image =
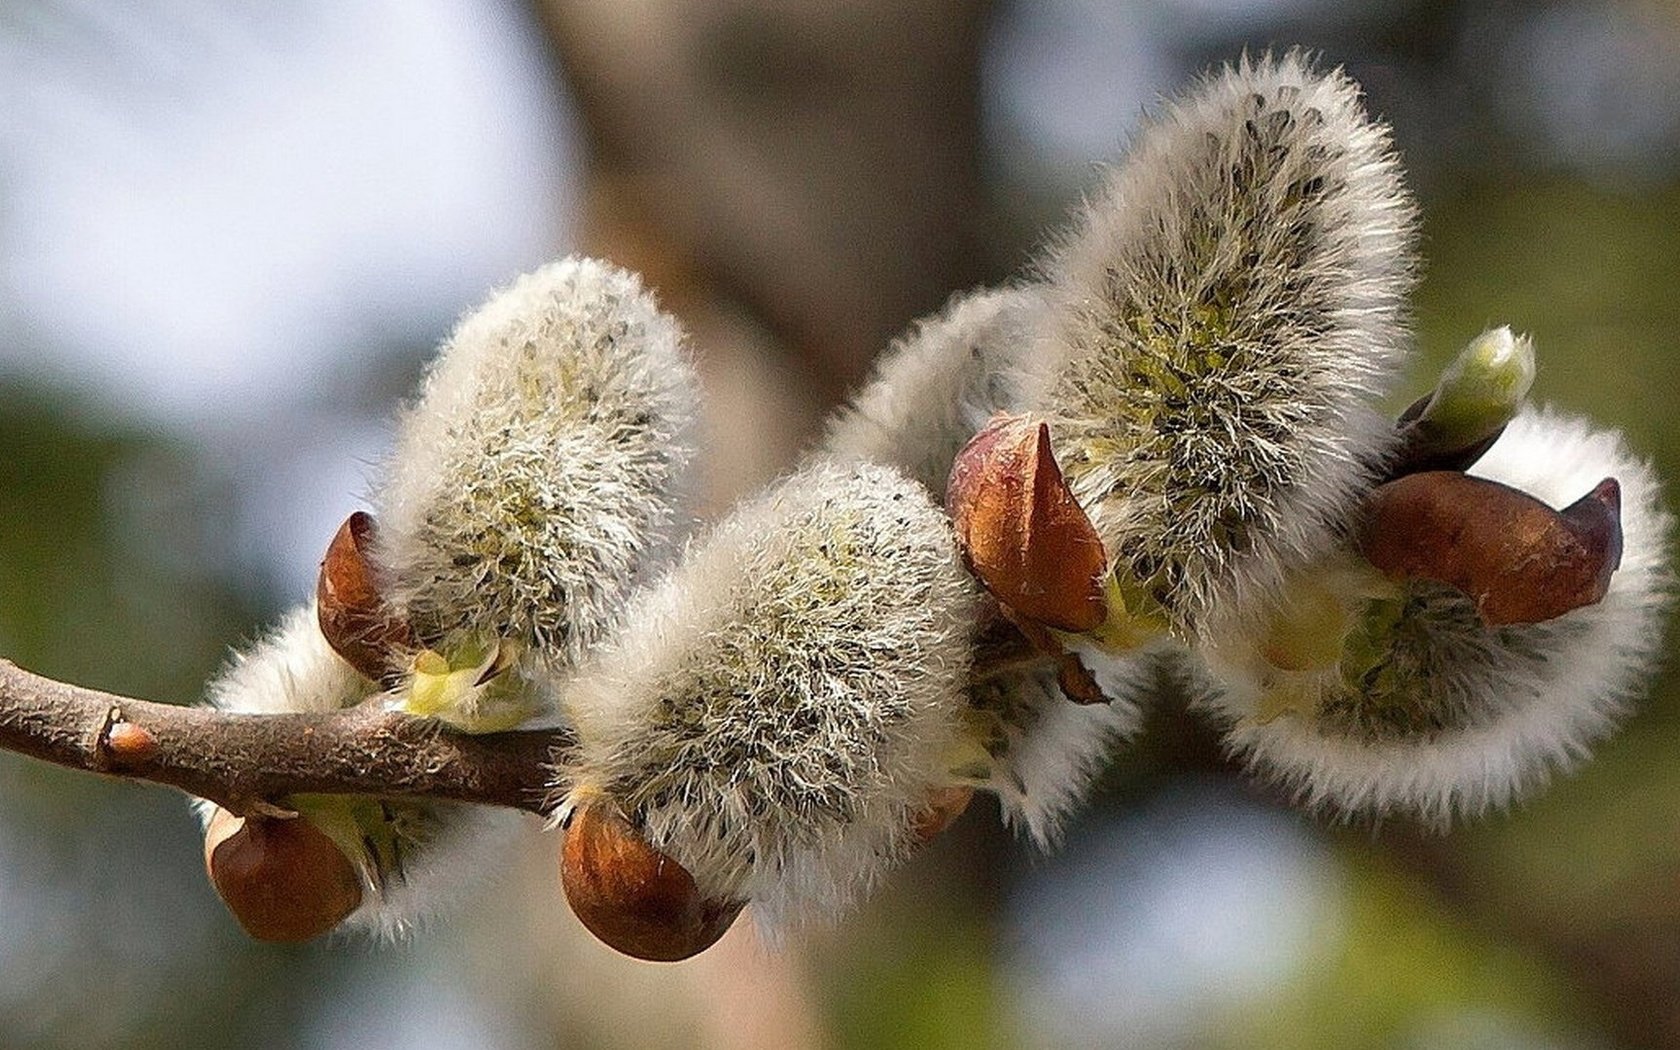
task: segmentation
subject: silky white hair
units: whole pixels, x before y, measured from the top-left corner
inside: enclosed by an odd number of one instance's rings
[[[353,706],[379,691],[379,686],[357,672],[329,646],[318,625],[314,603],[288,611],[278,626],[261,635],[249,648],[232,653],[221,672],[207,686],[207,702],[216,709],[233,712],[264,714],[330,712]]]
[[[1655,668],[1673,592],[1670,539],[1672,524],[1650,462],[1630,452],[1620,434],[1547,410],[1524,410],[1470,473],[1518,488],[1561,510],[1610,476],[1621,483],[1624,553],[1604,600],[1541,624],[1485,628],[1469,599],[1442,585],[1414,586],[1390,634],[1390,658],[1407,671],[1394,677],[1394,693],[1381,705],[1337,677],[1327,682],[1316,706],[1263,721],[1254,719],[1259,693],[1254,679],[1224,664],[1226,681],[1201,702],[1231,727],[1226,741],[1231,750],[1291,789],[1308,805],[1354,814],[1411,813],[1432,824],[1506,805],[1587,757],[1590,746],[1610,732]]]
[[[943,500],[953,460],[966,443],[999,411],[1018,411],[1025,401],[1034,333],[1043,320],[1043,290],[1033,284],[975,291],[953,297],[939,313],[920,320],[891,345],[875,366],[871,381],[827,423],[824,450],[838,460],[875,462],[896,466]]]
[[[1054,450],[1076,496],[1100,534],[1121,582],[1160,607],[1177,635],[1193,639],[1209,610],[1243,606],[1275,586],[1287,564],[1312,557],[1327,545],[1394,444],[1394,426],[1372,407],[1387,391],[1409,345],[1403,304],[1412,284],[1415,213],[1385,126],[1366,115],[1357,85],[1339,70],[1317,73],[1298,52],[1225,67],[1164,109],[1139,132],[1127,156],[1044,264],[1055,321],[1038,349],[1050,385],[1038,407],[1049,419]]]
[[[557,771],[557,788],[606,791],[650,842],[685,866],[709,899],[752,899],[757,914],[771,924],[845,906],[909,849],[912,817],[949,778],[944,774],[968,677],[974,585],[960,565],[948,521],[920,486],[890,468],[864,463],[843,465],[819,458],[743,505],[688,551],[672,573],[633,603],[624,629],[561,694],[580,741],[575,763]]]
[[[1077,811],[1107,767],[1120,743],[1135,734],[1142,723],[1142,699],[1157,686],[1152,652],[1115,656],[1081,644],[1075,647],[1109,702],[1092,704],[1075,703],[1062,693],[1053,665],[1004,673],[975,683],[969,694],[976,714],[970,718],[982,733],[981,744],[989,759],[983,777],[976,777],[976,785],[997,795],[1005,823],[1028,837],[1038,848],[1048,850],[1058,845],[1066,821]]]
[[[683,474],[691,458],[699,389],[677,322],[659,310],[637,275],[599,261],[571,257],[519,278],[461,321],[426,374],[419,398],[401,419],[397,443],[378,492],[379,554],[392,583],[394,605],[409,618],[423,641],[443,651],[482,642],[486,633],[520,641],[531,651],[564,665],[577,661],[614,623],[635,580],[657,560],[676,532]]]

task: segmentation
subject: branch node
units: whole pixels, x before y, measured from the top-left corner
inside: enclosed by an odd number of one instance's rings
[[[100,738],[100,753],[107,763],[114,768],[132,770],[147,766],[158,756],[160,749],[159,741],[153,733],[144,727],[123,719],[120,710],[113,708],[114,719],[108,723]]]

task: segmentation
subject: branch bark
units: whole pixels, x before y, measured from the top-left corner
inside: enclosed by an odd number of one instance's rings
[[[0,659],[0,747],[74,769],[172,786],[241,814],[264,809],[289,796],[310,793],[432,798],[495,805],[542,814],[553,756],[574,746],[571,736],[562,730],[520,731],[477,736],[460,733],[438,722],[386,711],[374,703],[335,712],[257,715],[161,704],[107,693],[45,678]]]
[[[302,794],[341,794],[391,798],[416,797],[500,806],[545,815],[552,795],[552,768],[576,743],[566,729],[528,730],[479,735],[465,734],[437,721],[386,710],[375,700],[337,712],[250,714],[164,704],[99,691],[40,676],[0,658],[0,748],[69,768],[174,787],[241,815],[283,811],[286,797]],[[973,676],[977,680],[1046,659],[1006,624],[998,623],[980,637]]]

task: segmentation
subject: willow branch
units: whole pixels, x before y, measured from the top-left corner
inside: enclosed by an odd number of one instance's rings
[[[256,715],[163,704],[106,693],[45,678],[0,659],[0,748],[79,770],[168,785],[244,814],[294,795],[311,793],[433,798],[508,807],[542,813],[553,759],[574,745],[565,731],[520,731],[476,736],[457,732],[433,720],[415,718],[368,704],[335,712]]]
[[[376,700],[336,712],[248,714],[166,704],[112,694],[43,677],[0,658],[0,748],[72,769],[170,786],[242,814],[283,807],[286,797],[302,794],[345,794],[392,798],[415,797],[493,805],[542,814],[551,795],[552,769],[576,743],[566,730],[530,730],[478,735],[461,733],[440,722],[385,710]],[[1019,637],[995,632],[981,640],[974,673],[977,680],[1037,658]]]

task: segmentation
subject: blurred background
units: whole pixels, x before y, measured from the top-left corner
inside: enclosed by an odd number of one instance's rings
[[[1542,352],[1537,397],[1619,425],[1672,476],[1680,476],[1680,12],[1666,0],[995,0],[551,0],[383,0],[227,6],[202,0],[0,0],[0,653],[36,671],[116,691],[191,703],[231,646],[308,594],[325,540],[362,498],[397,404],[454,318],[517,273],[572,250],[640,268],[694,333],[712,410],[705,467],[711,512],[785,468],[891,335],[958,289],[1004,278],[1026,261],[1157,97],[1213,63],[1268,46],[1307,45],[1350,70],[1394,128],[1426,216],[1418,331],[1430,367],[1490,323],[1531,331]],[[1666,681],[1589,767],[1526,807],[1437,838],[1400,824],[1336,828],[1298,814],[1227,767],[1207,731],[1164,704],[1053,858],[1034,857],[981,804],[857,917],[824,934],[768,949],[743,925],[700,961],[670,968],[630,963],[593,944],[559,899],[550,840],[537,837],[466,913],[405,945],[260,946],[245,939],[208,888],[184,800],[0,755],[0,1047],[506,1048],[623,1047],[1657,1048],[1680,1043],[1680,709]]]

